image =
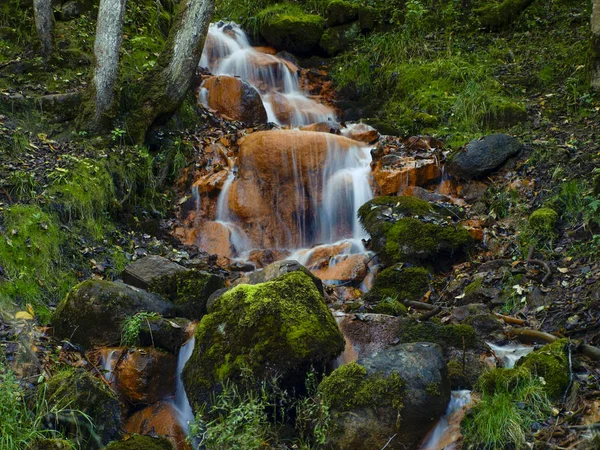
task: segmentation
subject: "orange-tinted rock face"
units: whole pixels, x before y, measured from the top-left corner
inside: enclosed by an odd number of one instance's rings
[[[177,450],[190,450],[191,448],[185,441],[186,437],[184,431],[178,422],[178,414],[176,409],[169,402],[161,401],[154,404],[130,416],[125,423],[125,430],[129,433],[158,435],[167,437],[174,445]]]
[[[379,139],[379,132],[374,128],[366,124],[359,123],[351,125],[347,128],[342,130],[342,135],[354,140],[367,143],[371,143]]]
[[[332,280],[348,282],[350,281],[359,282],[363,280],[367,272],[367,258],[362,254],[356,254],[352,255],[343,255],[338,257],[338,262],[332,266],[328,259],[328,265],[317,270],[312,270],[315,275],[323,280]]]
[[[231,210],[245,226],[250,238],[257,248],[287,248],[300,246],[299,238],[306,235],[305,225],[310,222],[314,223],[315,205],[320,204],[323,173],[329,151],[345,152],[357,145],[354,141],[343,137],[324,133],[287,130],[256,132],[243,138],[240,142],[240,150],[238,160],[238,176],[232,185],[228,205]]]
[[[240,121],[248,124],[255,125],[267,122],[267,114],[258,91],[249,84],[236,77],[222,75],[207,78],[203,83],[202,87],[208,90],[208,106],[218,112],[227,119]]]
[[[268,265],[276,261],[282,260],[289,256],[289,252],[284,250],[272,249],[267,249],[265,250],[254,250],[250,252],[249,257],[249,261],[255,264],[257,269],[266,267]]]
[[[139,348],[126,352],[120,359],[115,371],[115,378],[118,391],[126,401],[135,404],[151,404],[173,393],[175,385],[174,377],[176,362],[174,355],[151,348]]]
[[[215,254],[229,258],[232,254],[230,242],[230,231],[223,224],[211,221],[203,223],[198,231],[198,239],[199,247],[211,254]]]
[[[324,120],[324,116],[333,119],[335,118],[335,112],[329,107],[314,101],[302,95],[294,94],[282,94],[278,92],[272,92],[265,99],[271,103],[274,114],[281,123],[289,123],[294,124],[301,123],[300,117],[304,123],[309,122],[314,122]]]
[[[381,195],[393,195],[398,193],[405,188],[409,186],[423,186],[440,178],[442,173],[439,164],[433,159],[418,159],[406,158],[406,161],[398,167],[390,168],[383,168],[379,161],[373,172],[373,175]]]

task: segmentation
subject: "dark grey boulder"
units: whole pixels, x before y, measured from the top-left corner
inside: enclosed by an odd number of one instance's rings
[[[455,152],[450,155],[446,164],[446,168],[451,175],[455,177],[468,180],[481,177],[494,171],[501,167],[509,158],[520,152],[523,146],[517,139],[505,134],[493,134],[484,137],[478,140],[473,140],[462,149]]]
[[[124,283],[143,289],[147,290],[153,281],[164,276],[170,276],[179,273],[185,272],[186,268],[161,256],[156,255],[152,255],[140,259],[128,265],[122,273],[121,277]]]

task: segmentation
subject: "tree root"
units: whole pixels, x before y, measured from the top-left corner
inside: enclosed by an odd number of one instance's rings
[[[533,259],[533,255],[536,248],[532,245],[529,250],[528,257],[526,261],[526,262],[539,265],[543,267],[546,271],[546,273],[542,280],[541,284],[545,285],[549,278],[551,277],[552,273],[550,266],[544,261],[536,259]]]
[[[526,321],[524,320],[509,316],[503,315],[498,313],[494,313],[495,316],[503,320],[504,322],[509,324],[522,326],[526,324]]]
[[[527,328],[512,328],[508,330],[507,335],[511,338],[515,338],[520,341],[525,343],[529,343],[542,341],[548,343],[554,342],[561,338],[552,334]],[[600,361],[600,348],[587,344],[579,344],[576,348],[578,352],[595,361]]]

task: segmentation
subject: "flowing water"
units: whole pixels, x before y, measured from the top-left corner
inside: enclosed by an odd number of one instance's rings
[[[454,450],[456,447],[456,442],[460,435],[460,422],[466,408],[471,401],[471,391],[467,390],[451,391],[451,398],[445,413],[440,419],[434,429],[430,432],[421,446],[419,450]]]
[[[101,368],[104,377],[106,381],[110,383],[114,383],[114,370],[116,365],[123,350],[118,348],[117,349],[107,348],[103,348],[101,351],[99,364]]]
[[[185,391],[181,376],[184,367],[193,352],[195,340],[193,336],[182,346],[179,352],[176,369],[176,387],[173,405],[177,411],[179,423],[187,435],[189,431],[189,424],[195,419]]]
[[[491,343],[487,342],[487,345],[491,348],[495,355],[498,360],[500,360],[505,368],[513,368],[517,361],[524,356],[530,353],[534,350],[533,346],[520,345],[516,344],[511,344],[503,346],[496,345]]]

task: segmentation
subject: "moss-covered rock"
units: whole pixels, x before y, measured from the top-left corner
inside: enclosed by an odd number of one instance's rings
[[[360,34],[360,25],[358,21],[350,24],[340,25],[325,30],[319,42],[319,47],[329,56],[335,56],[344,51],[348,50]]]
[[[167,351],[176,354],[187,339],[187,329],[191,322],[187,319],[183,318],[177,318],[167,319],[160,316],[156,317],[148,317],[140,327],[137,346],[148,347],[153,346]]]
[[[38,395],[41,401],[47,401],[49,408],[62,412],[55,415],[51,423],[53,427],[80,441],[81,448],[96,449],[117,438],[120,432],[120,404],[114,392],[99,380],[83,369],[67,369],[56,374],[38,388]]]
[[[73,442],[64,439],[50,438],[41,438],[35,440],[27,446],[27,450],[71,450],[73,447]]]
[[[339,25],[347,24],[354,21],[358,18],[359,11],[359,7],[356,3],[352,3],[344,0],[331,0],[325,10],[325,17],[327,26],[332,27]]]
[[[418,264],[430,264],[437,267],[441,267],[464,256],[472,244],[472,239],[468,231],[460,225],[456,225],[452,221],[436,210],[434,206],[425,201],[411,197],[402,196],[398,197],[378,197],[368,202],[359,209],[359,218],[365,229],[370,235],[373,250],[378,253],[384,263],[389,265],[400,262],[410,262]]]
[[[500,29],[512,23],[526,8],[532,4],[534,0],[505,0],[500,3],[490,3],[474,11],[478,15],[481,25],[487,28],[494,29]]]
[[[552,236],[556,234],[556,226],[558,219],[558,213],[554,210],[548,207],[544,207],[536,210],[530,215],[528,223],[531,231],[542,236]]]
[[[385,269],[376,276],[372,287],[364,297],[364,301],[372,303],[382,301],[387,298],[394,299],[401,301],[408,300],[418,300],[429,290],[429,273],[426,269],[413,267],[409,268],[404,268],[399,264]]]
[[[407,320],[402,325],[399,331],[399,340],[406,343],[413,342],[421,342],[426,341],[438,344],[445,349],[452,347],[462,348],[464,347],[473,349],[482,348],[482,343],[476,332],[472,326],[462,324],[454,325],[445,325],[433,321],[421,322],[414,320]]]
[[[322,401],[330,408],[332,424],[327,443],[334,448],[354,450],[369,448],[381,448],[387,444],[389,449],[411,448],[417,444],[429,428],[431,421],[443,413],[450,396],[450,388],[446,374],[446,367],[439,346],[427,343],[402,345],[378,352],[371,356],[338,368],[320,383],[319,392]],[[392,435],[397,435],[397,439],[388,442]]]
[[[318,43],[324,31],[325,20],[321,16],[304,13],[300,11],[286,9],[285,5],[275,5],[259,13],[258,18],[260,22],[260,33],[268,44],[280,50],[286,50],[293,53],[306,54],[310,52]]]
[[[407,315],[408,311],[407,307],[398,301],[388,297],[378,302],[373,310],[374,313],[379,314],[384,314],[394,316],[403,316]]]
[[[89,280],[76,285],[58,306],[52,318],[55,335],[62,338],[69,339],[87,348],[93,345],[103,345],[108,346],[120,342],[122,322],[140,311],[156,312],[162,315],[172,315],[173,305],[158,296],[124,284],[97,280]]]
[[[569,374],[569,367],[567,349],[568,341],[565,339],[561,339],[527,355],[517,362],[517,368],[524,368],[530,371],[533,376],[544,378],[544,389],[551,398],[558,399],[563,395],[570,381]]]
[[[183,372],[183,381],[191,404],[196,409],[207,401],[211,392],[218,388],[224,380],[236,380],[243,372],[257,379],[270,379],[276,375],[280,376],[283,385],[303,385],[305,373],[311,366],[320,367],[340,354],[344,348],[344,340],[330,312],[310,277],[301,272],[292,272],[265,283],[254,285],[239,285],[217,299],[211,313],[204,316],[195,333],[195,348]]]
[[[173,444],[168,439],[161,437],[133,435],[123,440],[112,442],[102,450],[174,450]]]

